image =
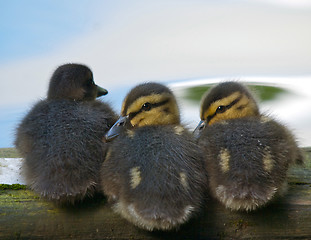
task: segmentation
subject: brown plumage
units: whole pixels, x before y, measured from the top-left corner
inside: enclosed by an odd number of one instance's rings
[[[271,118],[260,113],[256,102],[250,91],[243,85],[237,82],[225,82],[217,85],[205,94],[202,99],[201,106],[201,121],[194,133],[198,138],[198,143],[203,149],[206,162],[206,167],[209,177],[209,185],[211,194],[227,207],[233,210],[253,210],[266,204],[271,201],[274,197],[284,193],[286,189],[286,177],[288,168],[292,164],[302,162],[302,155],[295,141],[294,137],[286,127]]]
[[[99,170],[107,150],[106,144],[102,142],[102,138],[118,117],[107,104],[95,100],[96,97],[107,94],[106,90],[99,87],[94,83],[91,70],[87,66],[76,64],[65,64],[56,69],[51,78],[47,98],[36,103],[33,107],[23,119],[17,128],[15,144],[24,159],[23,170],[28,185],[36,192],[48,199],[60,204],[70,204],[81,201],[87,196],[92,196],[98,189],[98,184]]]
[[[180,124],[179,110],[173,93],[163,85],[155,83],[147,83],[136,86],[129,92],[123,103],[121,117],[105,136],[109,140],[115,138],[112,142],[101,172],[103,190],[113,204],[113,208],[125,218],[139,227],[149,230],[169,230],[178,227],[189,219],[199,210],[202,203],[207,180],[200,148],[196,145],[191,133]]]

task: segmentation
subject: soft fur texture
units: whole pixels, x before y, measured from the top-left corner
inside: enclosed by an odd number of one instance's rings
[[[131,131],[126,134],[122,134],[112,142],[111,148],[102,168],[102,184],[104,192],[110,197],[114,204],[114,209],[131,222],[140,227],[150,230],[156,229],[167,230],[178,227],[180,224],[184,223],[196,212],[200,209],[203,199],[203,195],[207,183],[202,156],[191,135],[188,131],[180,126],[146,126]],[[137,169],[139,172],[139,183],[133,189],[132,180],[131,169]]]
[[[107,104],[94,100],[96,96],[96,85],[92,84],[85,85],[83,80],[92,80],[92,75],[89,69],[84,66],[67,64],[68,72],[66,72],[66,65],[60,67],[56,72],[61,73],[52,75],[50,87],[53,86],[53,92],[50,88],[48,99],[40,101],[36,104],[24,118],[17,129],[15,144],[24,159],[23,170],[28,185],[36,192],[48,199],[60,204],[74,203],[80,201],[87,196],[91,196],[95,191],[99,190],[98,186],[99,170],[105,156],[107,150],[107,146],[102,140],[103,136],[116,120],[117,116]],[[70,81],[59,81],[59,78],[65,79],[70,78]],[[84,73],[81,77],[81,71],[80,67]],[[54,86],[57,86],[63,89],[60,90]],[[80,70],[75,73],[74,69]],[[76,84],[69,84],[73,81]],[[66,95],[61,95],[66,91]],[[54,85],[53,82],[59,82]]]
[[[274,120],[266,116],[260,114],[255,99],[247,88],[238,82],[224,82],[214,87],[203,96],[201,103],[201,122],[195,132],[199,137],[198,143],[203,149],[206,161],[206,169],[208,173],[210,190],[211,194],[227,207],[233,210],[253,210],[268,203],[272,199],[285,192],[287,183],[286,181],[287,171],[290,165],[296,163],[302,163],[302,155],[297,145],[293,136],[286,127]]]
[[[286,182],[287,171],[290,165],[301,161],[302,157],[292,135],[281,125],[273,120],[261,122],[255,117],[250,117],[241,119],[233,119],[224,123],[215,123],[205,129],[202,134],[199,140],[199,144],[203,147],[206,159],[206,168],[209,175],[209,184],[212,195],[222,202],[225,206],[233,210],[253,210],[267,203],[276,196],[280,195],[285,191],[284,186]],[[222,156],[219,154],[226,149],[228,161],[225,170],[221,162]]]
[[[105,193],[114,204],[114,209],[127,219],[139,227],[149,230],[166,230],[177,228],[198,212],[203,201],[203,197],[207,182],[202,155],[191,134],[180,123],[178,107],[174,95],[166,86],[155,83],[146,83],[137,86],[130,91],[123,104],[120,120],[110,129],[107,136],[120,134],[112,143],[102,168],[102,186]]]

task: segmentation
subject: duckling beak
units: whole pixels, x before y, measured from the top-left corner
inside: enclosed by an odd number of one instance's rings
[[[196,138],[194,139],[198,139],[200,136],[202,132],[205,128],[207,124],[207,121],[203,120],[201,120],[195,129],[193,133],[194,137]]]
[[[111,141],[115,138],[120,135],[120,133],[125,131],[125,130],[130,128],[131,126],[130,122],[128,118],[128,116],[121,116],[117,121],[110,129],[106,134],[105,137],[105,141],[107,142]]]
[[[97,96],[95,97],[98,97],[108,94],[108,91],[106,89],[102,88],[97,85],[96,84],[97,92]]]

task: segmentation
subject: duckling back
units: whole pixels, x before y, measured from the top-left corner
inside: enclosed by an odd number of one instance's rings
[[[253,117],[241,119],[235,119],[222,123],[216,123],[206,128],[199,139],[199,143],[203,148],[206,158],[206,168],[209,175],[209,182],[211,194],[223,203],[227,207],[234,210],[253,210],[268,203],[270,200],[284,193],[287,185],[286,181],[287,171],[290,165],[295,163],[301,161],[301,155],[293,137],[282,125],[273,120],[266,117],[261,121]]]
[[[104,191],[114,203],[114,209],[131,222],[140,227],[150,230],[156,229],[167,230],[178,227],[180,224],[184,223],[196,212],[200,209],[203,199],[204,190],[206,186],[206,176],[203,170],[204,166],[200,150],[196,145],[191,135],[181,126],[145,126],[134,131],[130,131],[121,135],[113,142],[102,168],[102,185]]]
[[[73,203],[78,202],[88,196],[92,196],[98,190],[99,176],[99,170],[107,150],[107,146],[102,142],[102,138],[116,119],[116,115],[113,111],[107,104],[93,100],[88,101],[59,98],[53,98],[40,101],[36,104],[24,118],[17,129],[15,144],[24,159],[22,170],[25,176],[27,184],[36,192],[42,196],[57,203],[62,204]]]

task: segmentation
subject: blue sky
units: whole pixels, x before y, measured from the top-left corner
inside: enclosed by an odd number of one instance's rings
[[[127,1],[123,0],[111,1],[89,0],[53,0],[41,1],[37,0],[23,1],[14,0],[8,1],[0,0],[0,72],[2,77],[0,83],[0,147],[13,147],[14,130],[18,122],[37,100],[45,97],[49,78],[56,67],[67,62],[77,62],[89,65],[93,71],[97,83],[111,91],[105,98],[118,111],[122,100],[128,88],[139,82],[152,80],[168,82],[193,78],[218,77],[237,78],[245,76],[302,76],[311,75],[311,4],[304,0],[275,0],[249,1],[237,0],[233,1],[173,0],[144,1],[140,0]]]
[[[63,1],[59,0],[41,1],[36,0],[22,1],[13,0],[11,1],[2,1],[0,12],[0,64],[5,65],[8,63],[14,63],[14,61],[21,61],[37,56],[48,54],[56,50],[58,46],[73,39],[82,33],[87,31],[95,24],[92,14],[96,8],[100,1],[80,1],[76,5],[77,1],[71,0]],[[0,147],[11,147],[13,142],[14,130],[17,123],[27,110],[27,106],[21,103],[21,108],[14,103],[13,108],[9,103],[1,108],[0,128],[1,132],[0,143]],[[13,89],[5,89],[5,91],[12,91],[11,95],[15,95]],[[1,79],[1,81],[14,81],[14,79]],[[108,1],[104,4],[109,5]],[[101,9],[105,12],[105,8]]]
[[[85,0],[81,1],[67,0],[63,1],[59,0],[49,0],[45,1],[33,0],[25,1],[14,0],[10,1],[2,1],[0,12],[0,27],[1,31],[0,46],[0,60],[3,64],[7,61],[13,61],[16,59],[29,57],[40,54],[44,54],[54,50],[66,40],[74,38],[80,34],[95,26],[96,20],[92,13],[96,12],[96,6],[101,6],[103,16],[106,14],[107,8],[102,6],[111,6],[110,2],[115,1],[105,1],[105,4],[101,1],[89,1]]]

